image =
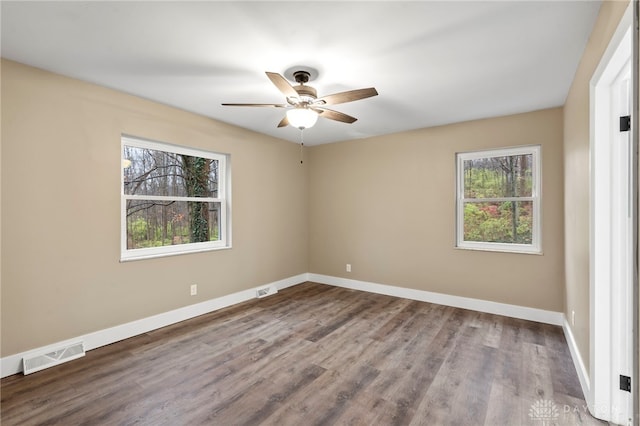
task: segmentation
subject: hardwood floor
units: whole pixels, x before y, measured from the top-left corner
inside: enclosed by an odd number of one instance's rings
[[[27,376],[16,375],[1,380],[1,425],[292,425],[543,425],[602,424],[588,414],[564,336],[560,327],[409,300],[310,283],[288,288],[273,296],[244,303],[88,352],[84,358]]]

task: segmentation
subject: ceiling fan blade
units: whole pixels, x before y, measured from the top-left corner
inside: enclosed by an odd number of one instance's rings
[[[283,104],[266,104],[246,103],[223,103],[220,105],[225,106],[231,106],[252,107],[269,107],[284,108],[287,106]]]
[[[266,72],[266,74],[272,82],[286,97],[291,98],[295,98],[299,97],[298,93],[288,81],[281,75],[277,73],[271,72]]]
[[[284,127],[285,127],[290,124],[289,123],[287,116],[285,115],[283,119],[280,122],[277,127],[279,128]]]
[[[316,99],[316,103],[323,103],[327,105],[332,105],[354,101],[378,95],[378,93],[375,88],[363,88],[365,89],[360,89],[342,92],[329,95],[323,97],[317,100]]]
[[[356,118],[340,112],[328,109],[322,108],[310,108],[317,112],[320,116],[325,118],[350,124],[358,120]]]

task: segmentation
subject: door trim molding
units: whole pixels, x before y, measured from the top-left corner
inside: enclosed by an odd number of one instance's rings
[[[631,2],[624,13],[590,81],[590,144],[589,243],[589,270],[590,274],[589,291],[589,392],[584,394],[590,413],[600,419],[611,421],[613,374],[610,370],[611,360],[611,293],[609,289],[611,266],[608,258],[610,250],[610,218],[608,204],[603,202],[603,194],[608,194],[609,188],[610,162],[609,151],[601,141],[609,141],[610,129],[618,124],[612,122],[608,86],[614,79],[621,68],[630,60],[632,48],[631,43],[631,30],[633,19],[633,7]],[[606,102],[599,101],[606,96]]]

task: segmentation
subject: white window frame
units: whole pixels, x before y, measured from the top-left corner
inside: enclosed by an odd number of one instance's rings
[[[218,161],[218,197],[176,197],[166,196],[132,195],[125,194],[124,187],[124,173],[120,169],[121,219],[121,261],[136,260],[200,252],[231,248],[231,225],[230,214],[231,210],[230,197],[230,163],[228,154],[222,154],[129,136],[121,135],[121,158],[124,159],[124,147],[127,146],[148,149],[211,159]],[[220,203],[220,231],[219,240],[213,241],[181,244],[158,247],[131,249],[127,249],[127,227],[126,206],[128,200],[171,200],[209,202]]]
[[[463,249],[506,252],[537,254],[542,254],[541,233],[541,169],[541,148],[538,144],[533,146],[525,146],[477,151],[460,153],[456,153],[456,247]],[[465,202],[484,202],[525,201],[532,201],[532,244],[527,244],[464,241],[464,208]],[[523,155],[532,154],[532,194],[528,197],[470,198],[465,198],[464,179],[464,161],[483,158]]]

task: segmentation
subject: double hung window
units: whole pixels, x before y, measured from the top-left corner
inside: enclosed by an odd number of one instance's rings
[[[540,146],[525,146],[519,147],[457,154],[457,216],[456,225],[457,247],[472,249],[536,253],[541,253],[541,205]]]
[[[226,155],[123,136],[122,142],[121,219],[121,260],[136,259],[209,250],[229,247],[229,216],[227,163],[229,159]]]

